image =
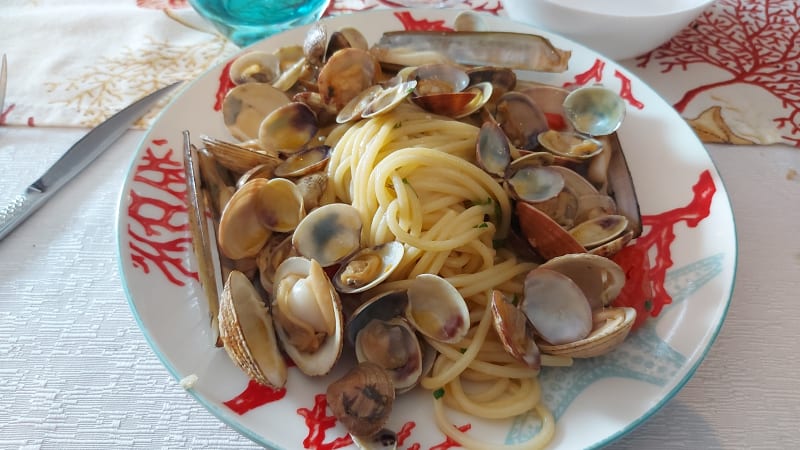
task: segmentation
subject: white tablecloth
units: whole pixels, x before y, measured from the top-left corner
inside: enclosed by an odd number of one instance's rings
[[[116,260],[115,211],[123,179],[143,132],[133,129],[11,236],[0,243],[0,449],[210,448],[215,449],[254,448],[254,444],[217,420],[193,399],[168,374],[145,341],[131,313],[121,286]],[[683,449],[794,448],[800,443],[800,429],[796,415],[800,402],[797,386],[800,361],[795,345],[800,314],[800,238],[797,233],[800,222],[800,150],[786,145],[760,146],[707,146],[726,184],[736,216],[740,252],[735,291],[725,325],[703,364],[681,392],[645,424],[609,447],[613,449]],[[29,127],[22,125],[0,127],[0,204],[4,204],[35,178],[87,129],[83,128]]]

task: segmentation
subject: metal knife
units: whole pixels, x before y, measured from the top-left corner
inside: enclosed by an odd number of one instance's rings
[[[153,106],[162,96],[183,82],[179,81],[162,88],[140,99],[112,116],[90,131],[65,152],[41,177],[27,187],[23,194],[18,195],[7,205],[0,210],[0,240],[3,239],[32,214],[57,191],[86,167],[122,136],[127,129]]]

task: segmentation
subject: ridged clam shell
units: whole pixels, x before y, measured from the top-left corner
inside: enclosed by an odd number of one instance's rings
[[[239,367],[251,378],[262,384],[277,387],[285,386],[287,378],[287,367],[278,348],[270,314],[257,292],[245,275],[238,271],[232,271],[228,277],[221,296],[219,317],[220,337],[227,352],[235,364]]]

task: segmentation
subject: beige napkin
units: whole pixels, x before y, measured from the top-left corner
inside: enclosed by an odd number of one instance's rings
[[[175,80],[194,78],[212,65],[235,52],[237,48],[215,33],[199,19],[183,0],[130,0],[126,1],[90,0],[78,2],[4,0],[0,6],[0,28],[3,36],[2,51],[8,54],[8,84],[4,119],[7,125],[56,126],[93,126],[138,98]],[[152,110],[138,125],[144,127],[157,112]],[[162,10],[166,6],[180,9]]]

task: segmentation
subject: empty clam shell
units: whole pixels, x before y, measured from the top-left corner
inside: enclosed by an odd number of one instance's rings
[[[592,136],[603,136],[611,134],[619,128],[625,116],[625,102],[617,93],[601,86],[584,86],[573,91],[564,99],[563,106],[567,118],[576,131]]]

